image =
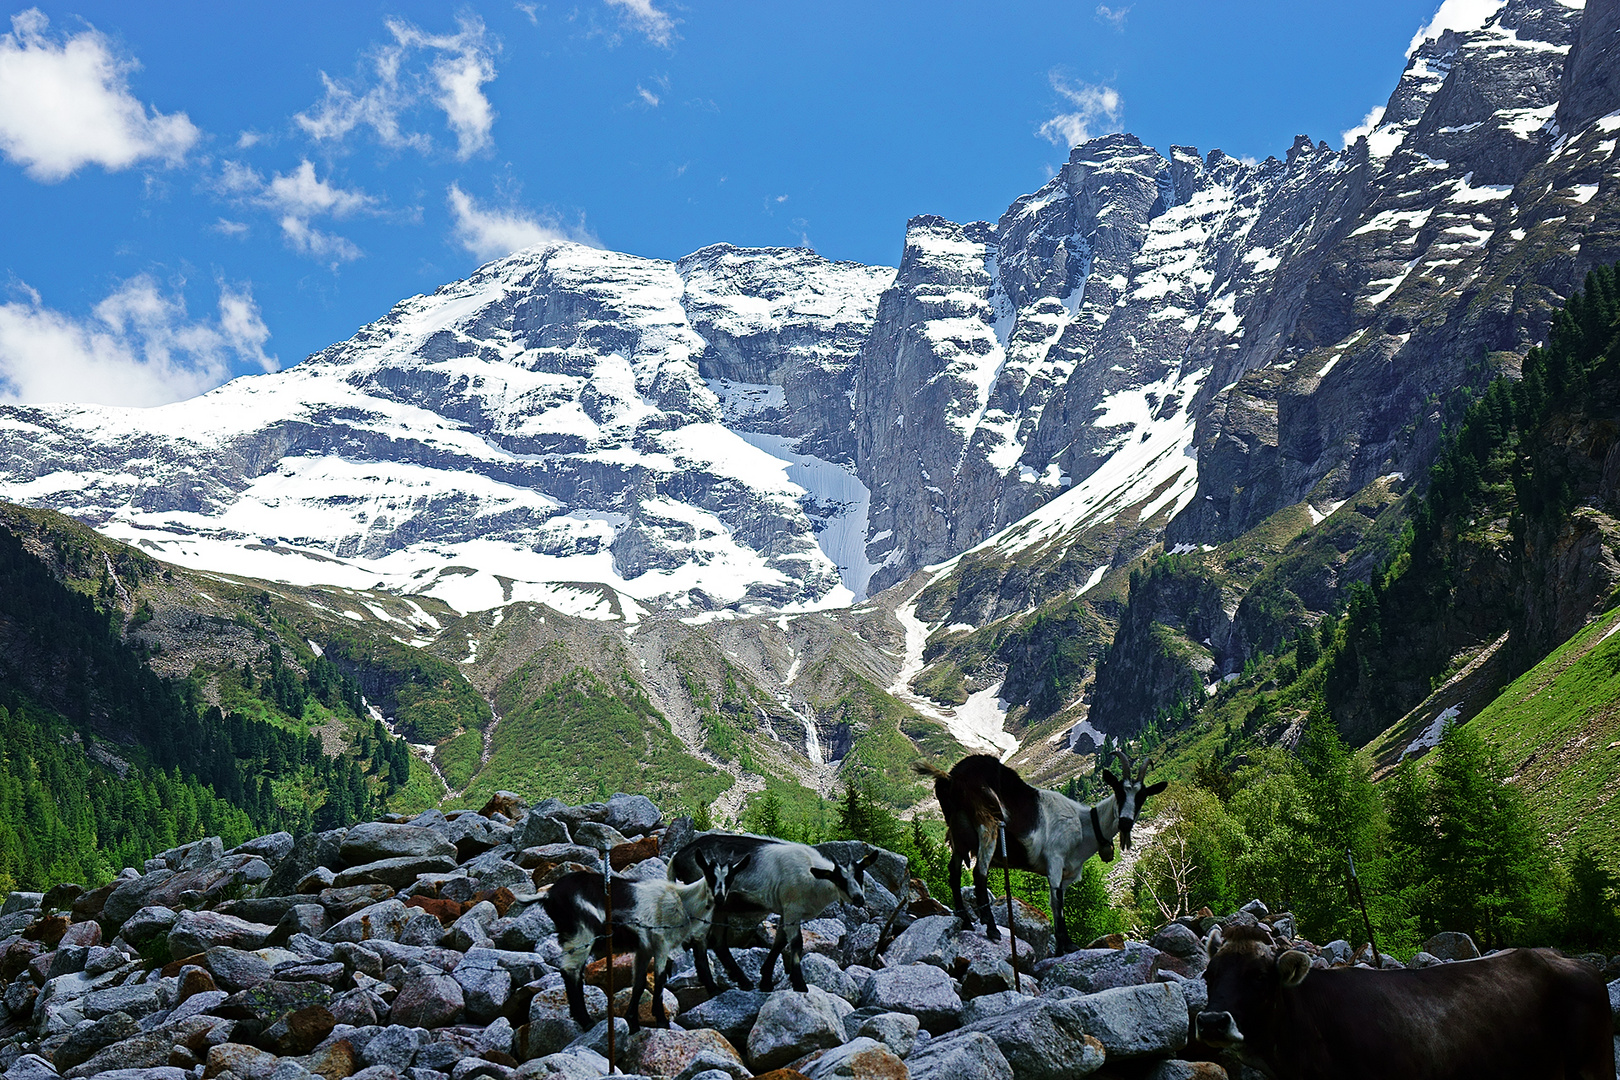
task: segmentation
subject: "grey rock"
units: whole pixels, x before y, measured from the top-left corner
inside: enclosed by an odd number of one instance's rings
[[[134,1018],[126,1012],[115,1012],[75,1029],[55,1052],[53,1060],[59,1069],[70,1068],[90,1059],[98,1051],[105,1047],[132,1037],[139,1033],[139,1028]]]
[[[56,1068],[48,1061],[34,1054],[23,1054],[3,1074],[6,1080],[55,1080],[58,1075]]]
[[[1154,961],[1158,950],[1139,942],[1127,941],[1124,949],[1084,949],[1044,962],[1036,967],[1043,989],[1056,985],[1068,985],[1087,993],[1124,986],[1139,985],[1150,982],[1155,968]]]
[[[1070,1000],[1080,1017],[1083,1030],[1102,1042],[1110,1059],[1172,1055],[1186,1045],[1189,1028],[1188,1005],[1179,985],[1171,983],[1113,988]]]
[[[442,943],[445,947],[464,952],[475,947],[488,945],[491,941],[489,930],[498,917],[497,909],[489,901],[482,901],[461,915],[444,936]]]
[[[982,1019],[964,1030],[982,1032],[993,1039],[1020,1080],[1078,1080],[1093,1073],[1102,1066],[1105,1056],[1103,1043],[1088,1035],[1077,999],[1058,1000],[1038,999],[1027,1006]]]
[[[472,1054],[470,1048],[465,1048],[454,1042],[433,1042],[423,1046],[417,1051],[414,1059],[417,1067],[425,1068],[448,1074],[457,1061]]]
[[[269,960],[255,952],[251,952],[226,946],[217,946],[206,951],[208,967],[220,987],[233,991],[245,990],[269,981],[274,974],[274,966]]]
[[[1194,1062],[1172,1059],[1159,1062],[1145,1075],[1144,1080],[1227,1080],[1227,1072],[1220,1064],[1205,1061]]]
[[[83,946],[59,945],[52,955],[46,974],[47,979],[83,971],[88,954],[88,948]]]
[[[1202,977],[1187,977],[1168,970],[1163,970],[1157,973],[1157,981],[1177,984],[1181,989],[1191,1014],[1195,1015],[1208,1007],[1208,987]]]
[[[627,838],[616,829],[606,824],[592,821],[583,821],[572,827],[575,843],[581,846],[591,847],[599,851],[604,851],[628,842]]]
[[[644,795],[617,793],[608,800],[605,824],[627,837],[636,838],[654,830],[662,819],[661,813],[656,805]]]
[[[543,814],[535,810],[530,810],[514,833],[514,841],[520,849],[556,844],[569,845],[574,842],[565,823],[555,818]]]
[[[683,1010],[680,1021],[687,1028],[710,1028],[716,1030],[735,1046],[744,1046],[761,1009],[769,995],[763,992],[729,989],[691,1008]]]
[[[494,941],[501,949],[515,951],[531,950],[548,936],[556,933],[556,928],[545,908],[537,903],[527,908],[508,925]]]
[[[1268,917],[1270,913],[1268,906],[1262,901],[1258,899],[1254,899],[1241,906],[1240,910],[1253,916],[1258,920],[1262,920]]]
[[[416,1027],[432,1028],[445,1026],[456,1021],[465,1006],[465,999],[461,986],[447,974],[420,974],[408,978],[392,1005],[390,1016],[395,1023]]]
[[[367,1066],[384,1065],[401,1073],[411,1065],[419,1049],[426,1040],[426,1032],[399,1024],[393,1024],[384,1028],[368,1041],[360,1054],[361,1061]]]
[[[504,857],[502,849],[495,849],[468,861],[461,866],[461,870],[471,877],[477,892],[506,888],[515,892],[533,889],[533,881],[529,873],[515,863]]]
[[[309,833],[296,838],[292,850],[277,863],[264,889],[266,895],[289,895],[301,892],[300,883],[318,868],[324,868],[330,872],[343,865],[340,854],[341,843],[346,830],[331,830],[323,833]]]
[[[961,1032],[947,1038],[933,1039],[912,1054],[906,1063],[911,1080],[1014,1080],[1015,1074],[997,1044],[982,1031]]]
[[[964,1000],[984,995],[1012,990],[1022,982],[1008,961],[979,957],[972,960],[965,971],[959,974],[960,994]]]
[[[1353,955],[1353,950],[1348,941],[1343,939],[1337,939],[1323,946],[1323,953],[1329,959],[1330,963],[1337,964],[1347,963]]]
[[[169,1014],[168,1021],[174,1022],[209,1012],[221,1005],[230,995],[224,990],[214,990],[195,993],[176,1006]]]
[[[418,875],[456,870],[454,850],[451,846],[451,854],[409,855],[385,858],[353,866],[338,873],[333,880],[333,887],[344,888],[359,885],[384,885],[397,891],[415,881]],[[429,830],[412,830],[418,833],[444,840]]]
[[[314,903],[302,903],[291,906],[280,918],[267,942],[271,944],[289,943],[294,936],[303,935],[313,939],[319,938],[330,926],[330,920],[324,907]]]
[[[226,946],[245,949],[261,948],[274,931],[274,927],[251,922],[231,916],[205,910],[179,912],[167,935],[169,951],[172,958],[178,959],[204,952],[216,946]]]
[[[801,969],[807,984],[821,988],[853,1005],[858,1002],[862,987],[834,961],[821,954],[807,954],[803,959]]]
[[[181,1068],[168,1066],[156,1066],[145,1068],[111,1069],[94,1074],[101,1080],[191,1080],[191,1074]]]
[[[418,908],[407,907],[402,901],[390,899],[364,908],[341,920],[320,936],[322,940],[330,944],[385,941],[397,943],[408,924],[425,917],[437,923],[437,919]]]
[[[863,1036],[827,1051],[803,1068],[804,1075],[810,1080],[867,1080],[872,1077],[894,1077],[906,1075],[906,1068],[901,1059],[893,1050],[878,1040]]]
[[[929,964],[950,971],[955,958],[954,938],[960,927],[960,920],[953,915],[935,915],[918,919],[894,940],[882,956],[885,967],[919,963]]]
[[[1029,1007],[1038,999],[1033,998],[1027,993],[1018,993],[1011,990],[983,995],[964,1002],[961,1020],[963,1026],[968,1027],[982,1020],[1001,1015],[1008,1012]],[[1077,992],[1071,990],[1072,996],[1079,996]]]
[[[899,1057],[904,1058],[910,1054],[916,1042],[920,1024],[916,1016],[902,1012],[886,1012],[863,1019],[856,1031],[856,1036],[872,1038],[885,1045]]]
[[[489,1022],[499,1015],[510,996],[513,983],[512,975],[500,968],[471,968],[464,964],[458,966],[453,976],[462,989],[467,1018],[474,1022]]]
[[[1441,959],[1454,961],[1473,959],[1480,956],[1480,952],[1470,936],[1465,933],[1454,931],[1445,931],[1435,935],[1423,943],[1421,950]]]
[[[1183,960],[1189,960],[1204,955],[1203,942],[1195,932],[1188,927],[1179,923],[1171,923],[1156,932],[1148,942],[1153,948]]]
[[[136,1018],[155,1012],[164,1006],[157,986],[151,983],[143,983],[97,990],[87,994],[83,1000],[83,1011],[86,1018],[94,1020],[118,1012],[124,1012]]]
[[[685,814],[676,818],[665,827],[660,837],[660,854],[667,859],[671,857],[683,847],[694,839],[697,833],[691,818]]]
[[[542,1056],[558,1052],[585,1035],[571,1019],[564,991],[560,988],[537,993],[530,1002],[528,1050],[531,1056]],[[586,985],[584,993],[588,1018],[594,1022],[605,1016],[607,1011],[607,1000],[602,988]]]
[[[1447,963],[1440,958],[1424,951],[1418,951],[1412,958],[1409,967],[1418,969],[1436,966]]]
[[[249,840],[232,850],[232,854],[246,854],[258,856],[263,859],[274,868],[293,851],[295,840],[291,833],[283,831]]]
[[[954,1029],[961,1022],[962,1002],[949,975],[939,968],[924,963],[899,967],[889,967],[875,972],[865,985],[861,999],[862,1005],[879,1006],[888,1011],[906,1011],[917,1015],[923,1028],[936,1035]]]
[[[339,854],[346,864],[353,866],[405,857],[424,859],[436,857],[447,857],[454,861],[456,854],[455,845],[436,830],[406,825],[371,822],[354,826],[344,835]]]
[[[849,1004],[817,987],[811,987],[805,992],[782,990],[771,993],[761,1008],[747,1039],[747,1054],[750,1065],[758,1073],[780,1067],[810,1052],[839,1045],[844,1042],[842,1017],[853,1009]]]

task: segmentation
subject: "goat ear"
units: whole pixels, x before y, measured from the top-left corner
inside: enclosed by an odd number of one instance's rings
[[[730,872],[734,876],[743,870],[751,861],[754,856],[755,852],[749,851],[731,865]]]
[[[1159,794],[1166,790],[1168,785],[1168,781],[1161,781],[1142,789],[1141,797],[1144,798]]]
[[[693,857],[695,865],[703,875],[707,877],[713,868],[713,864],[709,861],[703,852],[700,850],[695,852]]]
[[[810,872],[813,877],[820,880],[836,881],[837,875],[837,870],[827,869],[815,866],[810,866]]]
[[[877,861],[881,853],[879,850],[872,850],[855,864],[854,869],[857,877],[864,872]]]
[[[1102,778],[1107,785],[1117,791],[1122,786],[1118,778],[1109,769],[1105,768],[1102,773]]]
[[[1278,970],[1283,986],[1292,988],[1300,985],[1308,975],[1311,969],[1311,958],[1300,950],[1290,950],[1283,953],[1278,960]]]

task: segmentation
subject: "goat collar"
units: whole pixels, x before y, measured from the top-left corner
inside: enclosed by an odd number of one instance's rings
[[[1098,853],[1101,855],[1106,852],[1105,861],[1112,861],[1113,844],[1110,838],[1104,835],[1096,805],[1091,805],[1089,814]]]

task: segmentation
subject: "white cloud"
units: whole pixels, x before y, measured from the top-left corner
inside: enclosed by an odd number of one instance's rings
[[[1373,108],[1366,114],[1360,124],[1341,133],[1342,145],[1347,148],[1352,145],[1360,138],[1371,134],[1381,122],[1385,111],[1385,106],[1381,105]]]
[[[322,71],[325,96],[313,109],[295,115],[294,122],[317,141],[340,141],[360,127],[369,127],[384,146],[429,151],[433,141],[425,133],[408,129],[409,116],[423,100],[429,100],[444,113],[447,125],[457,138],[456,156],[463,160],[489,147],[495,114],[481,87],[496,77],[493,57],[499,46],[491,41],[483,22],[475,16],[462,16],[456,34],[432,35],[405,21],[390,19],[386,24],[394,42],[376,48],[369,58],[370,74],[354,80],[337,80]],[[423,53],[433,56],[425,70],[412,63]]]
[[[228,237],[237,237],[246,235],[249,231],[249,226],[245,223],[220,217],[214,225],[210,226],[210,230]]]
[[[454,183],[447,189],[447,198],[454,220],[454,239],[466,250],[481,260],[487,261],[533,245],[555,241],[570,241],[599,247],[599,243],[582,226],[569,229],[553,218],[527,214],[517,210],[500,210],[483,207]]]
[[[25,299],[0,305],[0,400],[15,402],[79,401],[115,405],[152,406],[195,396],[229,379],[234,364],[248,363],[268,372],[278,369],[278,359],[263,352],[270,335],[249,288],[221,285],[218,320],[191,320],[181,294],[165,295],[150,276],[132,277],[97,305],[90,317],[80,319],[46,307],[38,293],[27,289]]]
[[[623,20],[652,43],[661,47],[668,47],[674,35],[675,20],[665,12],[655,7],[651,0],[603,0],[608,6],[619,9]]]
[[[1131,4],[1116,9],[1100,3],[1095,10],[1095,16],[1098,21],[1111,25],[1116,31],[1122,31],[1127,17],[1131,9]]]
[[[639,96],[644,103],[651,107],[659,107],[661,100],[659,96],[638,83],[636,88]]]
[[[137,67],[135,61],[116,57],[107,38],[91,27],[60,40],[47,36],[48,18],[35,7],[11,17],[13,31],[0,37],[0,151],[37,181],[54,182],[66,178],[85,165],[94,163],[114,172],[149,158],[177,164],[201,135],[184,113],[164,114],[148,110],[130,91],[126,76]]]
[[[364,252],[349,239],[312,227],[311,219],[326,216],[339,219],[376,208],[376,199],[357,189],[345,189],[317,176],[312,162],[305,158],[290,173],[275,173],[268,182],[249,166],[229,159],[223,163],[219,177],[212,182],[213,189],[239,204],[264,208],[276,214],[284,238],[293,249],[331,265],[360,258]],[[231,236],[246,231],[248,226],[221,218],[214,230]]]
[[[1037,133],[1065,151],[1090,139],[1096,135],[1116,130],[1122,107],[1122,100],[1117,91],[1108,86],[1069,82],[1053,72],[1049,77],[1052,87],[1074,107],[1074,111],[1058,113],[1039,126]]]
[[[1414,55],[1426,39],[1439,37],[1446,29],[1462,32],[1480,29],[1504,4],[1506,0],[1443,0],[1430,21],[1416,32],[1406,52],[1408,58]]]

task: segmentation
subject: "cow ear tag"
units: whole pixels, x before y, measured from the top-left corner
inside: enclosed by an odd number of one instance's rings
[[[1311,969],[1311,958],[1299,950],[1290,950],[1283,953],[1278,960],[1278,970],[1283,986],[1292,988],[1298,986],[1305,980]]]

